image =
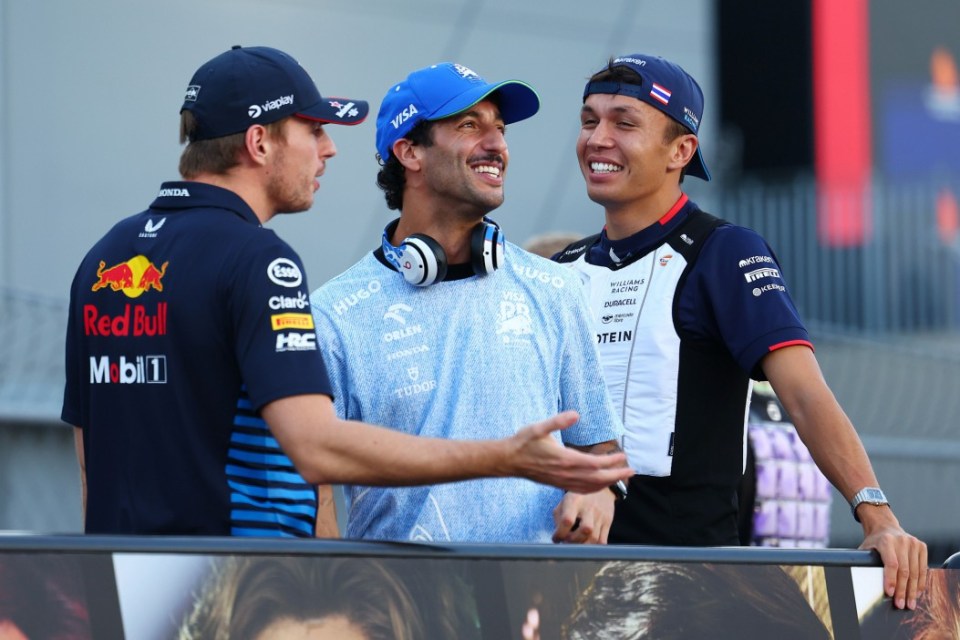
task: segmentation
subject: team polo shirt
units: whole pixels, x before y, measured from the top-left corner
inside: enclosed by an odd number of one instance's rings
[[[567,444],[585,446],[622,438],[622,427],[604,386],[578,277],[568,270],[507,242],[503,266],[487,276],[474,276],[469,265],[452,265],[445,280],[426,287],[413,287],[384,258],[381,250],[369,254],[344,273],[319,288],[310,296],[320,344],[328,364],[338,413],[345,418],[385,425],[410,434],[466,440],[508,438],[521,427],[549,418],[561,410],[577,409],[581,421],[553,436]],[[429,542],[550,542],[555,527],[552,512],[563,497],[562,490],[520,478],[489,478],[423,487],[346,486],[348,509],[346,537]]]
[[[302,480],[260,416],[259,410],[269,402],[292,395],[330,392],[326,370],[317,348],[302,263],[294,251],[272,231],[264,228],[248,205],[233,192],[200,182],[167,182],[147,210],[117,223],[85,256],[72,283],[66,350],[66,381],[62,420],[83,429],[87,487],[87,533],[312,536],[316,517],[316,490]]]
[[[576,244],[554,257],[578,270],[587,286],[596,338],[608,387],[625,425],[625,451],[635,472],[628,501],[619,505],[612,535],[627,530],[624,542],[709,545],[737,543],[736,491],[745,460],[745,427],[752,379],[766,379],[760,365],[763,356],[775,349],[794,344],[812,345],[786,287],[780,266],[768,244],[754,231],[711,218],[684,195],[658,222],[625,239],[613,241],[604,233]]]

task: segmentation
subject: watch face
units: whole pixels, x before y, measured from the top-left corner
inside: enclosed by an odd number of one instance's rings
[[[864,501],[871,502],[886,502],[886,498],[884,494],[881,490],[877,489],[866,489],[864,492]]]

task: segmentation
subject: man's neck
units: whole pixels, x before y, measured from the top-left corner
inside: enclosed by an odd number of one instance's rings
[[[654,197],[622,204],[618,203],[605,205],[605,226],[607,237],[612,240],[620,240],[631,236],[656,223],[676,204],[683,194],[679,189]]]
[[[444,250],[449,264],[459,264],[471,262],[471,235],[473,230],[483,219],[482,212],[448,211],[438,211],[431,207],[421,206],[414,202],[408,202],[406,196],[398,225],[390,242],[396,246],[412,234],[424,234],[437,241]]]
[[[269,205],[265,189],[252,177],[248,179],[232,171],[226,174],[219,174],[205,173],[192,177],[189,181],[204,183],[219,187],[233,192],[246,202],[261,223],[265,224],[277,214]]]

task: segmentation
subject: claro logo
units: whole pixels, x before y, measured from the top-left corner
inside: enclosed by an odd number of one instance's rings
[[[300,286],[303,281],[302,274],[297,264],[291,260],[286,258],[277,258],[268,265],[267,272],[268,278],[276,284],[285,287],[294,288]]]

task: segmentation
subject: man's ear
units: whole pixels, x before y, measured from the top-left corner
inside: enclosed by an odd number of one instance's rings
[[[678,137],[673,143],[674,146],[672,156],[668,168],[673,169],[681,169],[689,163],[695,154],[698,147],[698,139],[696,135],[692,134],[687,134]]]
[[[252,125],[246,130],[244,142],[244,147],[247,154],[254,163],[263,165],[266,161],[266,157],[271,143],[270,134],[264,126],[260,125]]]
[[[392,149],[394,155],[407,171],[420,171],[421,160],[419,151],[422,147],[405,138],[402,138],[394,142]]]

